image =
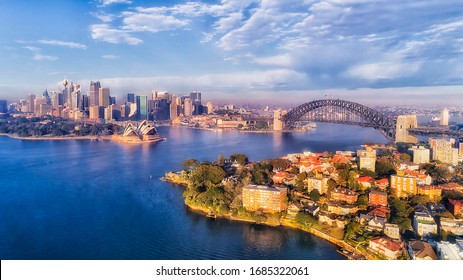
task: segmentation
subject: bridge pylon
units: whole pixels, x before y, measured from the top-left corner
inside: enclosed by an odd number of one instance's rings
[[[417,120],[417,116],[415,115],[399,115],[397,119],[396,128],[395,142],[416,143],[418,142],[418,138],[414,136],[409,133],[408,129],[418,127]]]

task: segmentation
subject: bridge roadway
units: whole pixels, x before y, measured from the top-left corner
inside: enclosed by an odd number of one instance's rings
[[[451,130],[447,127],[418,127],[414,128],[409,128],[408,130],[410,134],[418,135],[433,136],[451,136],[461,138],[463,138],[463,132],[455,131],[456,130]]]

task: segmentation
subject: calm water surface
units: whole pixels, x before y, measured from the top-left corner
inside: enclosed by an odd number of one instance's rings
[[[104,141],[75,140],[63,141],[27,141],[0,137],[0,259],[344,259],[336,251],[336,246],[302,231],[236,222],[221,219],[211,220],[188,210],[183,203],[182,188],[159,180],[167,171],[182,169],[182,161],[191,158],[213,161],[221,154],[246,153],[252,161],[276,157],[292,152],[317,151],[355,150],[365,142],[387,142],[375,129],[331,124],[320,124],[314,133],[268,134],[240,133],[236,131],[213,132],[183,128],[159,128],[160,134],[169,140],[152,145],[136,145],[130,146]]]

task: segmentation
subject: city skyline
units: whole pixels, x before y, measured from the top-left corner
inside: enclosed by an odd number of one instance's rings
[[[463,12],[454,9],[457,1],[433,2],[407,1],[399,4],[386,1],[373,4],[363,0],[341,1],[156,1],[103,0],[87,2],[69,1],[32,3],[20,1],[0,4],[2,43],[0,90],[1,98],[16,100],[28,94],[40,94],[44,89],[53,90],[61,89],[63,77],[83,85],[82,94],[88,94],[90,81],[99,81],[119,98],[130,92],[149,94],[152,90],[167,91],[180,95],[196,90],[204,91],[214,102],[235,102],[239,101],[295,104],[327,96],[372,104],[396,104],[408,101],[421,104],[445,104],[463,101],[461,36],[463,29]]]

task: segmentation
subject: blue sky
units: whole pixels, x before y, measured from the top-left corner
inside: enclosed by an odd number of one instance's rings
[[[89,1],[19,1],[0,1],[0,98],[16,99],[31,93],[40,94],[45,88],[56,91],[65,75],[70,80],[81,84],[85,94],[90,80],[100,80],[103,86],[111,87],[112,95],[121,96],[128,92],[147,94],[153,90],[183,94],[193,90],[201,90],[207,99],[226,102],[245,101],[295,104],[327,95],[374,104],[408,102],[450,104],[463,103],[463,5],[462,1],[428,0],[424,1],[312,0],[258,1],[251,0],[183,1],[93,0]]]

